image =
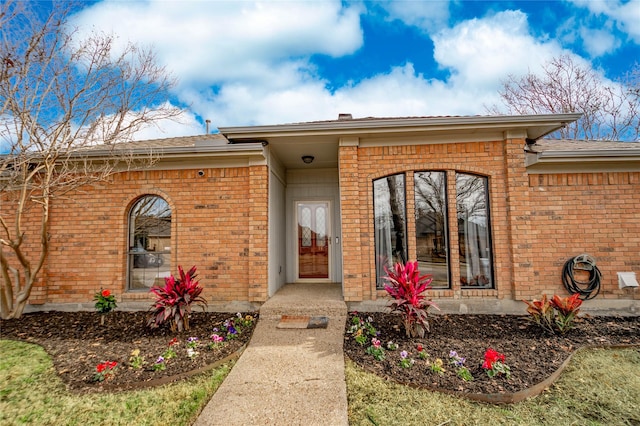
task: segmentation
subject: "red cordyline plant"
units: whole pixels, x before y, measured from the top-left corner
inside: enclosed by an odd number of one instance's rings
[[[432,307],[439,309],[430,299],[426,299],[424,292],[431,289],[432,276],[428,275],[420,276],[417,261],[413,262],[408,262],[404,265],[400,263],[395,264],[393,270],[385,267],[387,275],[384,279],[389,283],[384,288],[390,296],[394,298],[394,302],[390,306],[393,312],[397,312],[401,314],[403,318],[406,334],[408,338],[419,337],[424,337],[425,333],[429,331],[428,314],[428,309]]]
[[[157,327],[165,321],[170,320],[171,327],[172,331],[177,331],[189,330],[189,317],[193,304],[199,305],[204,309],[207,304],[206,300],[200,296],[203,289],[196,279],[196,268],[194,265],[186,274],[183,270],[181,266],[178,266],[179,278],[172,276],[165,278],[165,287],[153,287],[149,290],[156,296],[156,300],[150,309],[151,314],[147,323],[153,327]]]
[[[579,292],[571,296],[562,298],[555,294],[550,301],[544,293],[540,301],[534,299],[532,302],[524,301],[528,306],[527,311],[530,314],[533,321],[544,329],[554,334],[558,333],[563,334],[572,328],[574,324],[574,320],[579,311],[582,301],[579,297]]]

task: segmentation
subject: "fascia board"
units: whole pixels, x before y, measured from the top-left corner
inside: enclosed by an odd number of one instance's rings
[[[79,159],[87,158],[96,159],[112,159],[120,155],[124,155],[136,157],[142,157],[150,155],[157,155],[164,159],[169,159],[188,158],[196,155],[200,157],[223,157],[263,155],[264,149],[260,143],[254,144],[227,145],[221,146],[199,146],[157,147],[155,148],[151,147],[128,150],[124,149],[115,149],[111,151],[92,151],[76,152],[72,154],[72,158],[76,157]]]
[[[630,149],[628,150],[612,150],[608,151],[596,150],[588,150],[576,152],[558,151],[547,151],[540,153],[536,153],[528,152],[526,155],[525,164],[529,172],[544,171],[548,173],[556,172],[573,171],[580,169],[586,172],[591,171],[611,170],[616,171],[623,169],[629,171],[640,171],[640,149]]]
[[[542,160],[562,159],[562,160],[580,158],[591,158],[595,159],[602,158],[610,159],[613,157],[620,157],[621,159],[640,158],[640,149],[615,149],[611,150],[590,150],[568,151],[557,151],[549,150],[537,153],[537,157]]]
[[[343,135],[367,133],[400,133],[421,131],[425,132],[466,130],[470,128],[479,129],[505,129],[543,127],[551,132],[563,126],[580,118],[582,114],[551,114],[547,115],[499,116],[442,117],[426,118],[406,118],[359,120],[352,120],[260,126],[230,127],[220,127],[219,130],[226,138],[239,140],[244,139],[267,137],[302,136],[312,134],[319,135]],[[538,137],[541,135],[530,135],[530,137]]]

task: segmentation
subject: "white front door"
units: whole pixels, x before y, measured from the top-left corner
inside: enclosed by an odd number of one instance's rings
[[[331,267],[331,237],[330,232],[331,226],[330,201],[300,201],[296,203],[297,268],[297,281],[318,281],[329,280]]]

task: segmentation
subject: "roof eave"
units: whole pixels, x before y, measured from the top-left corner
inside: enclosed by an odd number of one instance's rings
[[[574,172],[580,169],[587,172],[592,171],[640,171],[640,149],[620,149],[618,150],[588,150],[576,152],[572,151],[558,151],[530,152],[526,154],[525,164],[529,172],[559,173],[566,172]]]
[[[198,145],[190,146],[156,147],[137,148],[131,149],[96,150],[90,151],[74,152],[70,157],[98,159],[112,159],[116,156],[121,155],[125,155],[135,157],[142,157],[150,155],[158,155],[164,159],[187,157],[195,155],[202,156],[245,156],[249,155],[262,154],[264,150],[263,146],[259,143],[246,144],[217,146]]]
[[[445,130],[449,131],[464,130],[471,128],[480,129],[528,129],[528,138],[537,139],[563,127],[567,124],[580,118],[582,114],[578,113],[566,114],[529,115],[519,116],[478,116],[456,117],[406,118],[340,120],[336,121],[257,126],[227,127],[220,127],[219,131],[227,138],[231,140],[237,140],[284,136],[321,135],[351,135],[361,133],[398,133],[422,131],[429,132]]]

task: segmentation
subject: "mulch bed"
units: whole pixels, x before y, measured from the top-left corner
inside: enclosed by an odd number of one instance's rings
[[[356,363],[367,370],[394,381],[420,387],[473,394],[517,393],[542,382],[555,372],[576,349],[586,346],[640,345],[640,317],[581,317],[576,320],[576,327],[562,336],[548,334],[524,316],[478,315],[434,315],[430,321],[430,333],[422,339],[406,339],[401,319],[396,315],[381,313],[362,313],[358,316],[363,319],[370,317],[384,348],[390,340],[400,345],[396,351],[386,350],[384,361],[377,361],[365,351],[371,341],[361,347],[349,333],[345,332],[344,346],[346,355]],[[505,362],[510,368],[510,378],[500,377],[489,378],[482,366],[487,348],[492,348],[506,356]],[[473,381],[465,381],[457,376],[455,366],[449,364],[449,351],[456,351],[459,356],[466,358],[465,365],[474,377]],[[400,365],[401,353],[404,349],[415,362],[410,368],[404,368]],[[438,358],[442,360],[446,371],[442,374],[434,373],[429,366]],[[430,355],[426,361],[418,358],[418,344]],[[347,319],[346,331],[350,325],[353,314]]]
[[[51,357],[58,374],[70,390],[88,392],[144,387],[145,383],[165,383],[176,377],[206,367],[235,353],[249,342],[255,324],[241,328],[240,334],[211,350],[207,346],[211,341],[210,337],[217,328],[219,335],[226,335],[225,321],[237,317],[231,313],[192,312],[190,319],[190,331],[172,332],[168,324],[152,329],[146,325],[147,313],[114,311],[106,315],[104,326],[100,324],[100,316],[93,312],[50,312],[30,313],[17,320],[4,320],[0,322],[0,338],[24,341],[41,345]],[[103,382],[95,382],[94,377],[97,365],[106,361],[114,361],[119,364],[113,377]],[[179,341],[173,347],[177,356],[165,361],[165,371],[154,371],[152,366],[167,349],[170,341],[175,338]],[[137,349],[146,362],[141,369],[133,368],[130,363],[131,353]],[[191,337],[197,337],[199,341],[196,356],[190,358],[187,354],[186,342]],[[257,321],[257,313],[242,313],[243,317],[251,314]]]
[[[345,332],[344,349],[346,355],[365,369],[398,382],[416,386],[474,394],[519,392],[545,380],[578,348],[588,345],[640,345],[640,317],[581,317],[577,321],[576,327],[563,336],[548,335],[524,316],[477,315],[436,315],[431,318],[431,332],[424,339],[406,339],[399,316],[382,313],[364,313],[359,316],[365,318],[370,316],[383,344],[392,341],[400,345],[397,351],[386,351],[385,361],[379,362],[366,352],[366,346],[360,346],[351,335]],[[19,320],[0,321],[1,338],[25,341],[41,345],[51,356],[58,374],[71,391],[97,392],[166,381],[208,366],[235,353],[249,342],[255,323],[245,328],[236,338],[213,350],[206,347],[214,330],[225,331],[224,322],[237,315],[229,313],[193,312],[190,321],[190,332],[171,332],[167,324],[154,330],[146,326],[146,312],[115,312],[108,313],[104,326],[100,324],[99,315],[93,312],[47,312],[26,314]],[[508,380],[503,377],[489,378],[481,367],[485,350],[490,347],[503,353],[512,375]],[[457,377],[454,368],[448,364],[450,350],[463,357],[475,380],[467,382]],[[151,367],[158,356],[162,355],[174,337],[180,342],[175,348],[178,356],[167,361],[165,371],[153,371]],[[115,361],[119,364],[113,378],[105,382],[94,382],[96,366],[105,361]],[[186,356],[186,342],[189,337],[197,337],[201,343],[196,358]],[[142,369],[133,369],[129,363],[131,352],[138,348],[146,363]],[[399,363],[401,350],[406,350],[416,363],[410,368],[402,368]],[[445,374],[432,373],[428,363],[438,358],[444,361]],[[418,360],[416,347],[419,343],[430,356],[428,360]],[[346,327],[348,331],[352,320],[350,315]]]

